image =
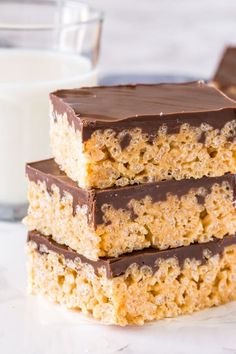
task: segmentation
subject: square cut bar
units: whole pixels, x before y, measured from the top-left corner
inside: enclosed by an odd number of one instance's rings
[[[214,76],[212,80],[212,84],[216,87],[222,91],[228,96],[233,99],[236,100],[236,47],[227,47],[224,52],[222,56]]]
[[[236,299],[236,236],[228,236],[221,240],[216,240],[203,244],[199,244],[162,251],[151,249],[144,251],[138,251],[118,258],[102,259],[96,262],[91,261],[64,246],[56,244],[52,239],[35,232],[30,232],[28,236],[28,268],[29,290],[32,294],[42,294],[51,301],[59,303],[71,309],[79,310],[109,324],[117,324],[123,326],[130,324],[136,324],[141,325],[145,322],[168,317],[173,317],[183,314],[189,314],[195,311],[225,303]]]
[[[236,104],[215,88],[208,86],[201,82],[182,84],[131,85],[107,87],[96,87],[57,91],[50,95],[51,103],[51,147],[56,161],[64,172],[82,188],[104,188],[173,179],[198,178],[205,176],[220,176],[229,172],[236,173],[236,144],[235,140],[236,128],[235,112]]]
[[[228,234],[236,234],[236,210],[234,205],[235,195],[235,176],[229,174],[219,177],[204,177],[200,179],[191,179],[180,181],[173,180],[101,190],[97,189],[85,190],[80,188],[61,171],[53,159],[28,164],[26,170],[29,182],[29,206],[28,215],[24,221],[30,230],[37,230],[46,235],[51,235],[56,242],[66,245],[89,258],[95,260],[103,256],[117,257],[121,254],[153,246],[158,249],[172,248],[197,242],[206,242],[216,238],[222,238]]]

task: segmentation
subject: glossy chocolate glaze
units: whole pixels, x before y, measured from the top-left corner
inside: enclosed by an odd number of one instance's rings
[[[72,250],[66,246],[57,244],[51,237],[45,236],[36,231],[30,231],[28,234],[28,242],[32,241],[36,243],[39,252],[43,253],[46,251],[41,249],[40,245],[46,246],[47,250],[52,251],[63,256],[67,259],[74,261],[78,258],[82,263],[91,264],[97,275],[99,268],[104,267],[108,278],[116,277],[122,275],[132,264],[136,264],[140,267],[147,266],[151,268],[153,272],[157,271],[159,266],[159,261],[168,259],[173,257],[177,259],[180,266],[182,268],[186,259],[194,259],[199,261],[203,264],[205,264],[207,260],[205,251],[210,252],[210,256],[213,256],[217,254],[221,255],[226,247],[236,244],[236,235],[232,236],[225,236],[222,240],[218,239],[205,243],[198,244],[198,243],[190,245],[161,251],[151,248],[140,251],[135,251],[129,254],[125,254],[116,258],[102,258],[97,261],[92,261]]]
[[[140,200],[147,196],[151,197],[153,202],[166,200],[168,194],[176,195],[180,197],[186,194],[192,189],[197,189],[201,187],[205,188],[208,193],[210,192],[212,185],[216,183],[222,184],[225,180],[234,191],[234,199],[236,195],[235,188],[235,175],[227,174],[221,177],[204,177],[200,179],[187,179],[179,181],[173,180],[163,181],[155,183],[148,183],[141,185],[135,185],[131,186],[110,188],[103,190],[97,189],[85,190],[78,187],[76,183],[67,177],[65,173],[61,171],[53,159],[45,160],[27,164],[26,169],[26,173],[30,181],[39,182],[37,181],[45,182],[47,189],[50,194],[52,185],[55,184],[59,189],[62,197],[66,191],[71,194],[73,199],[73,210],[75,214],[76,205],[88,205],[88,222],[95,227],[104,222],[102,208],[105,203],[111,205],[116,209],[125,209],[130,211],[130,217],[134,220],[136,216],[133,211],[129,206],[129,202],[133,199]],[[199,203],[204,204],[204,197],[199,196]]]
[[[194,82],[180,84],[130,85],[108,86],[84,88],[67,90],[60,90],[53,93],[50,96],[54,111],[58,114],[67,114],[67,118],[69,123],[82,132],[82,140],[87,141],[95,130],[113,129],[117,133],[128,129],[141,128],[144,133],[148,134],[150,141],[154,139],[160,127],[166,126],[169,134],[178,133],[182,124],[187,123],[195,127],[199,127],[202,123],[206,123],[216,129],[220,129],[224,126],[226,122],[234,120],[235,116],[236,103],[229,99],[216,89],[208,86],[201,82]],[[127,139],[125,145],[127,147]]]
[[[213,78],[213,81],[216,82],[221,89],[224,90],[232,86],[236,86],[236,47],[226,47],[224,51],[216,71]]]

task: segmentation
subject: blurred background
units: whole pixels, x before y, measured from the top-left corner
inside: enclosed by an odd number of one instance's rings
[[[100,67],[103,74],[112,73],[125,73],[168,74],[182,74],[193,77],[208,78],[212,75],[224,46],[228,44],[236,44],[236,0],[230,0],[221,1],[215,0],[130,0],[113,1],[109,0],[90,0],[89,3],[104,10],[105,14],[100,62]]]

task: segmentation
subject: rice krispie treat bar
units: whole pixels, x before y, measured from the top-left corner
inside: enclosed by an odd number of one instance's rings
[[[212,84],[219,89],[223,91],[226,95],[235,100],[236,100],[236,47],[227,47],[224,51],[211,83]]]
[[[172,179],[199,178],[206,176],[220,176],[228,172],[232,173],[236,172],[235,112],[236,104],[215,88],[208,86],[201,82],[182,84],[130,85],[106,87],[96,87],[57,91],[51,94],[51,145],[54,157],[62,170],[82,188],[105,188]]]
[[[183,314],[188,314],[201,309],[219,305],[236,299],[236,236],[228,236],[221,240],[216,240],[203,244],[199,244],[162,251],[151,249],[144,251],[137,251],[129,255],[124,255],[118,258],[102,259],[96,262],[90,261],[67,247],[59,245],[47,237],[37,232],[29,232],[27,245],[28,259],[29,291],[33,294],[41,294],[53,302],[62,304],[71,309],[79,310],[107,323],[120,325],[135,324],[141,325],[146,321],[150,321],[168,317],[173,317]]]
[[[23,220],[30,230],[37,230],[46,235],[51,235],[54,240],[60,244],[64,244],[90,259],[95,260],[104,256],[116,257],[124,253],[131,252],[152,246],[161,250],[190,244],[196,242],[209,242],[213,237],[221,239],[226,235],[236,234],[236,210],[234,205],[235,195],[235,176],[229,174],[219,177],[213,177],[180,181],[173,180],[103,190],[84,190],[80,188],[61,171],[52,159],[28,164],[26,170],[29,182],[29,190],[28,194],[29,204],[28,216]]]

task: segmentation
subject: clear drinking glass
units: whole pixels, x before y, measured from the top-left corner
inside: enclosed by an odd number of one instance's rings
[[[95,85],[97,81],[97,64],[99,53],[102,22],[103,18],[101,12],[75,0],[48,1],[0,0],[0,167],[0,220],[20,220],[25,214],[27,205],[26,200],[26,185],[24,169],[25,162],[43,159],[50,157],[49,141],[48,94],[56,89]]]

